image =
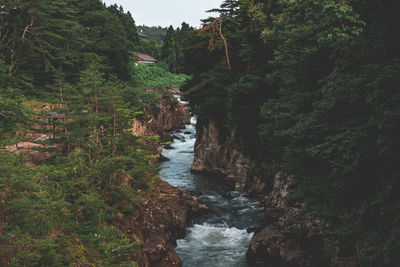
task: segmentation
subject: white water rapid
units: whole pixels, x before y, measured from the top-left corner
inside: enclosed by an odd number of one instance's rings
[[[216,267],[247,266],[245,260],[245,254],[253,234],[247,232],[247,228],[256,227],[261,222],[263,215],[263,210],[257,201],[251,200],[239,192],[231,191],[227,186],[220,183],[221,178],[208,175],[195,175],[189,171],[194,158],[195,130],[196,119],[192,118],[191,123],[184,129],[174,132],[175,139],[171,149],[164,149],[163,155],[171,160],[162,164],[161,178],[174,186],[184,188],[198,193],[201,200],[213,210],[211,213],[194,218],[191,225],[187,229],[185,238],[177,241],[176,251],[183,261],[183,266],[191,267],[198,266]]]

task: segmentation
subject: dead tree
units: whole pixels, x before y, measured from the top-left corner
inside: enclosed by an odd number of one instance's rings
[[[224,43],[225,49],[225,54],[228,68],[231,69],[231,67],[229,55],[228,45],[227,41],[222,32],[223,17],[219,17],[214,20],[211,24],[199,30],[199,34],[202,33],[207,32],[211,32],[211,38],[209,44],[209,50],[213,49],[214,43],[214,35],[219,35],[219,36]]]

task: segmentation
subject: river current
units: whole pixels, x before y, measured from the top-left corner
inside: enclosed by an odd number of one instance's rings
[[[161,178],[172,185],[196,192],[204,204],[210,208],[212,212],[192,219],[190,226],[186,230],[186,237],[177,241],[176,251],[182,260],[184,267],[203,266],[213,267],[246,266],[245,255],[253,234],[247,232],[247,229],[258,226],[263,218],[263,209],[259,203],[236,191],[231,191],[229,187],[220,183],[220,177],[192,174],[190,168],[194,158],[195,130],[196,119],[192,118],[191,123],[186,128],[173,133],[175,138],[171,148],[163,150],[163,155],[171,160],[162,163]]]

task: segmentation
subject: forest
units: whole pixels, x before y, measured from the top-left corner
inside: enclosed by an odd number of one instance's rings
[[[148,27],[150,26],[142,25],[138,25],[137,28],[138,31],[149,37],[150,40],[154,40],[158,43],[162,44],[168,28],[159,26],[158,27],[154,26]]]
[[[363,266],[400,266],[400,260],[400,67],[400,2],[389,0],[224,0],[222,6],[211,11],[221,14],[218,18],[203,19],[203,29],[195,29],[185,22],[180,28],[168,27],[161,45],[157,40],[161,38],[160,28],[140,27],[146,35],[154,34],[155,41],[140,40],[132,14],[115,5],[107,6],[98,0],[1,0],[0,9],[0,265],[5,266],[113,266],[136,266],[134,255],[140,250],[140,244],[131,240],[114,224],[117,214],[131,215],[143,204],[143,195],[154,190],[152,181],[159,177],[157,165],[149,164],[149,159],[155,156],[145,147],[143,139],[130,133],[130,120],[143,116],[143,111],[149,107],[156,114],[160,99],[171,97],[168,88],[180,86],[200,129],[212,119],[226,136],[234,129],[236,146],[259,166],[265,166],[291,174],[294,182],[290,189],[290,200],[304,202],[308,213],[319,218],[324,226],[318,237],[325,242],[323,254],[311,258],[305,266],[326,266],[338,246],[351,255],[357,250]],[[134,66],[134,53],[139,51],[152,55],[161,60],[154,67]],[[18,143],[36,147],[32,154],[18,153]],[[122,186],[118,181],[128,176],[132,181],[130,186]]]
[[[400,18],[400,3],[396,1],[325,0],[321,1],[258,0],[225,0],[221,7],[213,11],[220,12],[220,19],[204,19],[204,29],[190,33],[183,48],[182,69],[193,76],[183,87],[190,104],[192,113],[198,115],[198,129],[211,119],[216,121],[222,132],[229,133],[231,129],[235,129],[235,141],[240,149],[260,165],[274,166],[275,170],[282,170],[293,175],[294,182],[289,197],[294,201],[305,201],[308,212],[319,217],[327,225],[320,231],[320,237],[327,245],[323,256],[305,264],[309,266],[328,266],[323,257],[329,258],[338,246],[351,255],[358,248],[363,266],[399,266],[400,234],[399,228],[400,212],[400,139],[398,134],[400,130],[400,31],[396,28]]]
[[[158,177],[157,166],[148,163],[153,154],[142,140],[130,132],[130,120],[142,116],[145,107],[152,107],[152,112],[157,113],[157,103],[164,97],[172,97],[167,89],[179,86],[188,76],[169,73],[163,65],[155,66],[150,70],[142,66],[134,67],[133,52],[155,48],[138,38],[135,22],[130,13],[115,5],[107,7],[99,0],[72,1],[62,0],[51,1],[43,0],[15,1],[1,1],[0,8],[0,225],[0,266],[50,266],[89,265],[107,266],[114,265],[135,266],[134,257],[141,245],[128,237],[125,231],[115,226],[116,214],[132,215],[143,201],[143,195],[153,190],[152,181]],[[120,181],[128,177],[131,186],[123,186]],[[22,153],[24,147],[34,147],[29,153]]]

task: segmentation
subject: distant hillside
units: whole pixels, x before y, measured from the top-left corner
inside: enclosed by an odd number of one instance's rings
[[[153,26],[151,27],[143,25],[141,26],[137,26],[137,31],[146,35],[149,36],[150,40],[154,40],[160,43],[162,43],[167,31],[167,27],[163,28],[160,26]]]

